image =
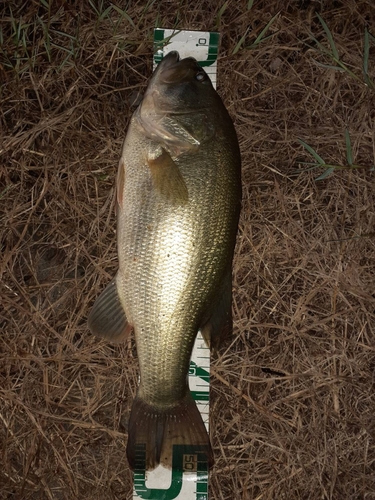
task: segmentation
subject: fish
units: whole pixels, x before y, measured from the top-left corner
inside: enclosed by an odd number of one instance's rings
[[[193,57],[180,58],[178,52],[172,51],[165,55],[152,75],[142,101],[131,118],[119,163],[116,185],[117,207],[117,245],[119,266],[117,274],[96,300],[88,318],[88,327],[92,333],[111,342],[123,342],[134,331],[140,374],[140,383],[131,409],[128,426],[127,457],[130,468],[135,469],[137,449],[145,449],[146,470],[152,470],[159,464],[171,468],[174,444],[199,446],[209,465],[213,465],[213,452],[204,423],[190,392],[188,382],[189,363],[195,339],[199,329],[209,347],[216,349],[232,329],[232,264],[241,205],[241,158],[237,135],[231,118],[208,75]]]

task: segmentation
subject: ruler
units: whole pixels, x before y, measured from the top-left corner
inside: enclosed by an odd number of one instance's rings
[[[208,500],[208,468],[205,454],[200,455],[197,446],[175,445],[173,448],[172,471],[159,465],[154,471],[146,471],[144,467],[145,461],[145,449],[141,446],[137,451],[136,464],[134,475],[133,500],[145,499],[154,500]],[[154,32],[154,69],[166,54],[173,50],[178,51],[181,59],[190,56],[194,57],[205,70],[216,89],[217,63],[219,32],[208,32],[164,29],[156,28]],[[189,370],[189,384],[190,390],[201,414],[208,432],[209,429],[209,387],[210,365],[210,352],[199,331],[194,345]]]

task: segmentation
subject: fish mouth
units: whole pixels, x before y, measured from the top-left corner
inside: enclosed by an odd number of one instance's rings
[[[176,51],[169,51],[163,58],[159,65],[162,69],[167,68],[179,62],[180,61],[180,57],[178,52]]]
[[[176,51],[170,51],[163,59],[160,63],[158,69],[158,80],[163,83],[169,84],[182,82],[190,79],[193,73],[200,70],[200,68],[195,58],[191,57],[180,59],[179,53]]]

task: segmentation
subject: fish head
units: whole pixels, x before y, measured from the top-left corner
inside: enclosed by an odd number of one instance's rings
[[[147,136],[161,143],[177,156],[182,152],[196,150],[204,142],[213,136],[215,132],[214,121],[212,117],[216,107],[218,97],[208,75],[193,57],[180,59],[178,52],[172,50],[162,60],[155,71],[151,79],[142,102],[137,112],[137,117]]]
[[[167,54],[161,62],[155,72],[151,80],[147,91],[153,94],[156,106],[176,112],[193,112],[209,105],[212,100],[212,96],[215,92],[209,77],[203,69],[193,57],[188,57],[181,60],[177,51],[172,51]]]

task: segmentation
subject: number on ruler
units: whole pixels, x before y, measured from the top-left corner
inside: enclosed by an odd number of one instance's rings
[[[198,458],[197,455],[188,455],[184,454],[183,457],[183,470],[186,472],[196,472],[197,470],[197,462]]]

